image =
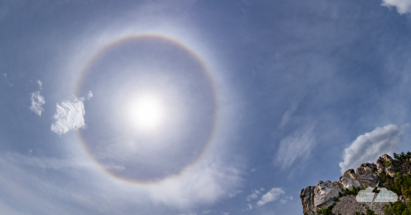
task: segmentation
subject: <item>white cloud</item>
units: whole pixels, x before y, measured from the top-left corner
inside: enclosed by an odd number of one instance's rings
[[[239,185],[240,181],[240,173],[237,169],[229,167],[226,164],[220,163],[213,158],[207,161],[204,161],[193,169],[185,173],[179,177],[169,179],[162,182],[156,186],[150,187],[148,191],[150,199],[157,204],[161,203],[168,206],[181,209],[188,208],[198,205],[211,204],[215,202],[220,198],[226,196],[228,192]],[[209,161],[214,160],[213,164]]]
[[[248,203],[250,204],[247,204],[248,208],[248,210],[252,210],[253,207],[252,204]]]
[[[241,190],[237,190],[237,191],[232,192],[228,194],[228,197],[231,198],[235,197],[236,195],[242,192]]]
[[[42,96],[41,96],[39,91],[36,92],[31,94],[31,106],[28,108],[32,111],[38,115],[41,116],[42,111],[44,111],[45,110],[41,106],[45,104],[45,98]]]
[[[283,204],[286,204],[288,201],[286,199],[282,199],[279,201]]]
[[[51,127],[52,131],[60,135],[66,133],[71,130],[74,130],[85,127],[84,117],[85,113],[84,106],[83,102],[84,98],[79,98],[81,99],[76,99],[72,102],[62,102],[61,105],[57,104],[56,107],[57,108],[56,113],[53,117],[55,120]]]
[[[257,203],[258,206],[261,206],[270,202],[276,201],[279,197],[281,194],[285,194],[284,190],[281,188],[272,188],[270,191],[263,195],[259,201]]]
[[[246,201],[252,201],[250,200],[258,198],[258,196],[260,193],[260,191],[258,190],[254,190],[254,192],[246,197]]]
[[[258,198],[257,194],[253,193],[253,194],[248,195],[246,200],[248,201],[252,201],[250,200],[254,199]]]
[[[301,157],[306,160],[310,155],[311,151],[315,145],[315,136],[313,132],[314,127],[316,123],[313,123],[307,126],[306,126],[301,129],[296,131],[292,134],[284,138],[280,141],[279,148],[276,159],[276,163],[282,166],[282,169],[289,167],[295,162],[297,158]]]
[[[91,92],[90,90],[86,97],[87,100],[90,100],[93,96],[92,90]]]
[[[369,162],[375,162],[382,154],[386,154],[393,153],[397,149],[400,144],[402,140],[403,135],[402,130],[398,126],[393,124],[390,124],[383,127],[378,127],[372,132],[361,135],[354,140],[350,146],[344,150],[343,158],[343,162],[340,162],[339,165],[341,169],[341,173],[344,173],[347,169],[359,167],[362,163]]]
[[[394,7],[396,8],[399,14],[411,13],[411,1],[409,0],[383,0],[381,5],[389,8]]]
[[[6,79],[7,78],[7,74],[5,73],[3,73],[3,75]]]
[[[38,80],[37,82],[39,85],[40,91],[42,88],[42,84],[41,80]]]
[[[283,116],[279,125],[278,128],[282,128],[288,123],[293,112],[296,110],[297,106],[296,104],[295,104],[291,106],[286,112]]]

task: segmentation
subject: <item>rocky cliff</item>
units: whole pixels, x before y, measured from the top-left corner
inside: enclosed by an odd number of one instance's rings
[[[304,215],[329,214],[343,215],[368,214],[411,214],[408,204],[408,200],[411,195],[411,152],[405,153],[398,155],[394,153],[394,159],[386,154],[382,155],[375,163],[364,163],[355,171],[352,169],[345,171],[338,181],[333,182],[329,181],[318,181],[317,186],[309,186],[301,190],[300,196],[303,208]],[[385,187],[394,192],[398,195],[399,199],[398,203],[376,202],[356,202],[356,196],[361,189],[365,189],[367,187]]]

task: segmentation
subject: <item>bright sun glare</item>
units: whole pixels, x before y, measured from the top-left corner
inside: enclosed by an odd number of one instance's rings
[[[152,96],[142,96],[137,98],[137,100],[130,105],[129,114],[134,125],[137,125],[139,129],[146,130],[151,130],[159,127],[164,121],[164,106],[159,98]]]

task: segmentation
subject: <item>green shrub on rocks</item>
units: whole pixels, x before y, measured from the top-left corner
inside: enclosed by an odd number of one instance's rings
[[[332,212],[332,210],[335,205],[335,203],[332,204],[332,205],[326,208],[324,208],[320,210],[317,211],[318,214],[321,215],[319,214],[326,215],[334,215]]]
[[[379,173],[379,176],[384,183],[386,182],[387,176],[385,172],[383,171]]]
[[[405,215],[407,215],[407,211],[409,214],[409,210],[405,204],[401,201],[396,201],[398,202],[388,204],[384,206],[384,214],[387,215],[403,215],[405,211]]]

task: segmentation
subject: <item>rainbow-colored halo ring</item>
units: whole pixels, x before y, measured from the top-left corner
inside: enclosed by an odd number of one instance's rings
[[[132,183],[143,184],[151,184],[180,175],[198,162],[212,141],[217,119],[218,112],[215,89],[210,72],[200,58],[190,49],[180,42],[167,36],[152,34],[142,34],[123,37],[109,43],[95,53],[85,66],[76,85],[75,95],[80,98],[92,90],[94,97],[85,104],[86,111],[85,120],[88,128],[76,131],[87,153],[104,172],[120,180]],[[147,91],[161,92],[167,105],[169,118],[165,127],[162,132],[151,136],[125,125],[121,108],[128,101]]]

